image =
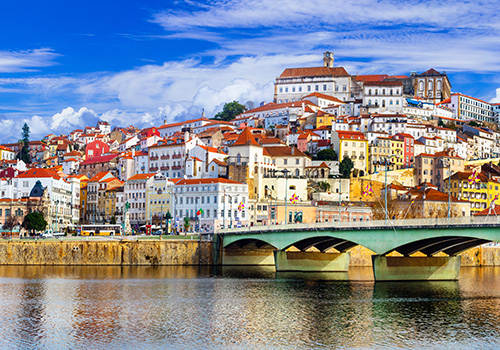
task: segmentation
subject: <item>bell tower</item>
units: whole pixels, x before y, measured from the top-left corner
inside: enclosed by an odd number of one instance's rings
[[[327,67],[332,68],[333,66],[334,60],[334,56],[333,52],[326,51],[328,52],[324,52],[324,56],[323,59],[324,63],[324,67]]]

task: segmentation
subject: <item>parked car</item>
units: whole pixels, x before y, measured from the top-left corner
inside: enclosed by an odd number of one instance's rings
[[[50,238],[54,238],[54,235],[50,232],[45,232],[41,234],[40,237],[46,239]]]
[[[154,231],[153,230],[152,235],[162,235],[162,231],[160,230],[156,230],[158,231]]]

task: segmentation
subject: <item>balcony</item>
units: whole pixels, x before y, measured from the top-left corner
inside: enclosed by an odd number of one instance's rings
[[[165,160],[169,159],[169,155],[163,155],[159,158],[161,158],[161,160]]]
[[[165,171],[165,170],[169,170],[171,168],[168,166],[162,166],[161,165],[160,170]]]
[[[151,172],[155,172],[158,171],[158,167],[151,167],[150,170]]]
[[[159,157],[157,156],[152,156],[151,155],[150,160],[154,161],[159,159]]]
[[[181,168],[181,166],[179,165],[173,165],[172,168],[172,170],[180,170]]]
[[[173,160],[174,159],[178,159],[181,158],[181,155],[179,154],[176,154],[172,155]]]

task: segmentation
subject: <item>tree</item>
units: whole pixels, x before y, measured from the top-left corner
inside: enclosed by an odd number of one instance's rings
[[[23,161],[27,164],[31,162],[31,159],[29,151],[29,139],[30,129],[26,122],[22,129],[22,138],[20,141],[21,148],[17,156],[17,158]]]
[[[184,225],[185,233],[186,235],[187,231],[191,225],[190,224],[190,218],[188,217],[184,217]]]
[[[8,230],[12,230],[18,223],[14,215],[10,215],[12,216],[7,217],[4,223],[4,229]]]
[[[354,167],[354,163],[353,162],[349,157],[345,157],[342,161],[339,166],[339,171],[341,174],[343,178],[349,178],[350,176],[351,171]]]
[[[116,224],[116,217],[114,216],[112,216],[110,220],[110,224],[114,224],[112,225]]]
[[[242,105],[237,101],[234,101],[227,103],[224,105],[223,110],[215,115],[214,119],[225,121],[228,121],[233,119],[238,115],[246,111],[248,109],[243,105]]]
[[[169,210],[165,215],[165,219],[167,222],[172,219],[172,216]]]
[[[325,149],[318,152],[315,158],[315,160],[320,160],[329,161],[338,160],[337,155],[335,151],[331,149]]]
[[[322,192],[327,192],[331,187],[330,183],[329,183],[325,181],[321,181],[318,183],[319,189]]]
[[[48,223],[47,222],[44,218],[44,217],[43,213],[37,212],[32,212],[28,214],[27,214],[24,219],[22,225],[22,227],[31,232],[34,230],[37,231],[42,231],[46,229]]]

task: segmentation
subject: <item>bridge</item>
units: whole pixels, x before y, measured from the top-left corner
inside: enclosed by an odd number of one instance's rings
[[[358,245],[364,246],[375,253],[372,259],[375,280],[455,280],[459,278],[461,252],[488,242],[500,241],[500,216],[445,218],[355,222],[330,222],[311,224],[294,224],[225,229],[219,231],[218,236],[221,240],[222,255],[221,264],[226,265],[275,265],[277,271],[347,271],[349,267],[350,249]]]

